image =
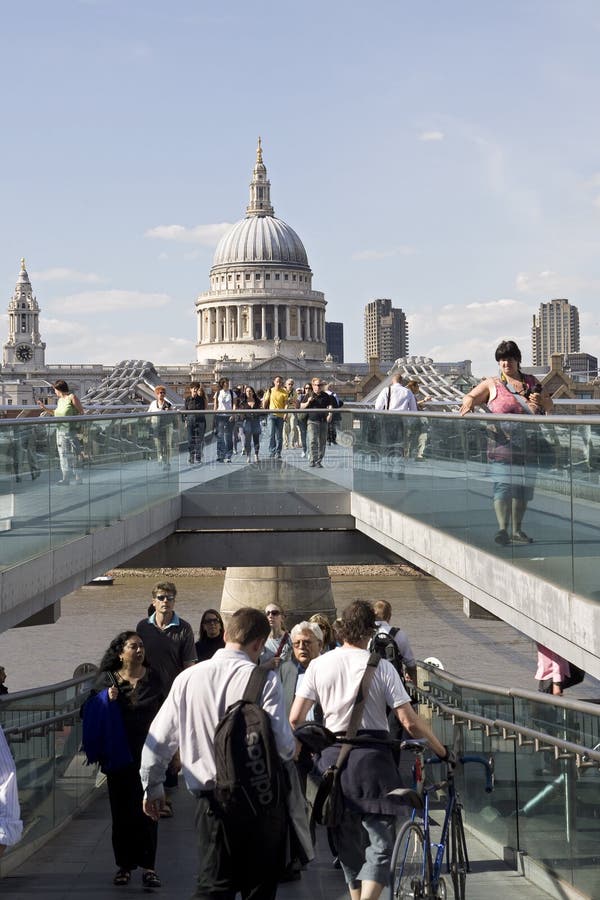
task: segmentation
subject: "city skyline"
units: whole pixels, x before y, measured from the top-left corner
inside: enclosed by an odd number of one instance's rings
[[[388,297],[407,313],[411,353],[443,361],[470,358],[476,375],[491,374],[496,341],[510,336],[519,342],[527,365],[531,360],[530,319],[541,303],[563,296],[580,309],[582,351],[600,356],[599,289],[600,159],[593,109],[600,80],[596,49],[600,12],[591,2],[458,3],[451,6],[377,2],[367,10],[309,0],[299,13],[265,1],[249,7],[234,0],[223,14],[191,0],[119,3],[114,0],[61,0],[50,6],[38,0],[26,0],[19,9],[7,7],[2,37],[3,99],[7,136],[2,149],[2,336],[7,334],[6,310],[23,255],[41,308],[40,324],[48,363],[114,362],[135,356],[162,364],[195,360],[195,299],[207,288],[215,245],[226,228],[244,214],[257,135],[262,135],[276,215],[291,225],[305,245],[316,288],[326,293],[328,320],[344,322],[345,360],[363,360],[363,308],[374,297]]]

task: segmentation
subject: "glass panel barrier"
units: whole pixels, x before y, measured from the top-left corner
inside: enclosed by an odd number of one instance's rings
[[[598,841],[600,834],[600,770],[597,764],[576,766],[576,757],[559,751],[541,739],[537,745],[531,737],[494,725],[495,718],[577,744],[584,748],[599,749],[600,710],[580,708],[580,704],[557,703],[545,695],[527,697],[511,692],[462,683],[458,688],[453,677],[448,673],[419,666],[419,683],[422,687],[422,701],[432,695],[431,725],[440,740],[462,752],[494,757],[495,787],[493,793],[485,794],[481,768],[473,764],[457,769],[457,781],[467,825],[494,845],[499,856],[510,857],[511,852],[523,852],[551,873],[591,897],[597,894]],[[435,713],[436,701],[457,710],[454,719]],[[489,719],[488,726],[476,721],[461,720],[458,709]],[[427,707],[422,703],[420,712],[428,714]],[[514,702],[514,716],[510,713]]]
[[[264,411],[235,411],[230,417],[204,413],[204,435],[200,440],[201,462],[195,446],[191,463],[188,438],[191,419],[181,412],[77,417],[76,423],[50,418],[0,421],[0,529],[0,567],[10,567],[188,490],[227,497],[224,515],[254,516],[261,509],[251,498],[262,496],[267,515],[291,515],[309,508],[322,509],[335,492],[351,490],[481,549],[557,585],[600,600],[595,573],[600,552],[600,417],[592,417],[583,425],[580,417],[460,416],[446,413],[414,414],[380,412],[343,407],[322,434],[296,410],[276,416]],[[323,441],[322,467],[309,465],[314,459],[319,439]],[[58,485],[65,466],[72,466],[70,485]],[[211,515],[216,506],[211,500],[204,514]],[[282,459],[276,459],[281,431]]]
[[[96,784],[96,766],[85,766],[85,759],[80,751],[82,735],[79,710],[93,682],[93,673],[69,681],[30,690],[4,695],[0,698],[0,721],[15,760],[24,832],[19,848],[45,835],[87,801]]]

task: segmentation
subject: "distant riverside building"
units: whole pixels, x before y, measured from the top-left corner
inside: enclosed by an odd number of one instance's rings
[[[567,354],[564,363],[564,371],[575,381],[592,381],[598,377],[598,358],[585,352]]]
[[[334,362],[339,363],[344,363],[344,325],[340,322],[326,322],[326,345],[327,355],[331,357]]]
[[[231,227],[218,243],[210,272],[210,291],[200,294],[196,302],[198,322],[197,357],[198,363],[208,363],[223,359],[250,362],[269,359],[275,356],[323,361],[326,355],[325,314],[325,294],[312,290],[312,273],[302,241],[290,226],[275,216],[270,195],[270,186],[259,140],[246,216]]]
[[[408,356],[408,326],[405,314],[402,309],[392,307],[392,299],[381,298],[370,301],[365,307],[364,322],[364,343],[366,360],[377,357],[383,365],[399,358]]]
[[[552,353],[561,353],[565,356],[580,351],[580,338],[579,315],[577,307],[571,305],[567,299],[554,299],[549,302],[540,304],[539,312],[533,316],[532,339],[532,365],[537,366],[550,366]]]

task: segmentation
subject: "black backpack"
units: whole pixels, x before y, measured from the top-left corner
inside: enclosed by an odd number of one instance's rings
[[[269,717],[259,704],[269,671],[257,666],[252,673],[242,699],[231,705],[218,725],[215,733],[214,748],[216,768],[216,801],[224,815],[247,818],[258,816],[261,812],[277,806],[283,801],[284,772],[282,762],[277,750]]]
[[[382,659],[386,660],[392,664],[400,676],[403,685],[405,686],[405,676],[403,658],[396,642],[394,639],[400,628],[393,627],[388,633],[382,630],[377,632],[370,641],[368,649],[371,653],[375,653]]]

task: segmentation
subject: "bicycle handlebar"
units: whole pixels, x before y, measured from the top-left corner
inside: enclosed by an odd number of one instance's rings
[[[475,755],[462,755],[457,757],[457,762],[463,765],[467,763],[477,763],[483,766],[485,770],[486,780],[485,791],[490,794],[494,788],[494,758],[491,756],[486,759]],[[436,756],[425,759],[425,764],[448,763]]]

